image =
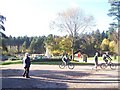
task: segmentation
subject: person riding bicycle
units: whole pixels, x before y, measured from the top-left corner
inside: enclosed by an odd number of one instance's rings
[[[66,53],[64,53],[62,57],[62,60],[65,65],[68,63],[69,57],[68,59],[68,54]]]
[[[107,51],[105,54],[103,54],[103,60],[106,62],[106,64],[108,64],[108,59],[112,60]],[[107,58],[109,58],[107,59]]]

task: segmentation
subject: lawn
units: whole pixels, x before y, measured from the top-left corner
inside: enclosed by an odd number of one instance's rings
[[[114,57],[111,57],[113,61],[118,62],[120,62],[120,56],[117,56],[115,60]],[[88,58],[86,59],[88,60],[94,60],[94,57],[90,57]],[[98,57],[99,62],[100,61],[103,61],[102,57]],[[82,58],[78,58],[80,59],[76,58],[74,59],[82,61]]]
[[[22,62],[22,60],[17,60],[13,61],[11,60],[7,60],[3,62],[0,62],[0,65],[4,65],[15,64],[21,64]]]
[[[59,65],[60,62],[62,62],[61,59],[46,59],[42,60],[34,60],[30,62],[33,64],[39,64],[52,65]],[[6,60],[8,61],[0,62],[0,65],[4,65],[15,64],[22,64],[22,60],[17,60],[11,61],[13,60]],[[79,59],[80,61],[79,63],[78,60],[78,58],[74,58],[77,59],[77,60],[71,62],[77,65],[93,65],[94,63],[83,62],[83,60],[81,59]],[[113,62],[120,62],[120,56],[118,57],[116,58],[118,59],[114,59],[114,57],[111,58],[115,61]],[[86,60],[90,60],[88,61],[93,60],[94,60],[94,57],[90,57]],[[102,61],[102,57],[99,57],[99,60]]]
[[[63,61],[59,61],[55,60],[56,61],[31,61],[31,64],[36,64],[49,65],[58,65]],[[16,61],[6,60],[8,61],[0,62],[0,65],[4,65],[15,64],[22,64],[22,60],[14,60]],[[92,64],[93,66],[93,63],[80,62],[72,61],[70,61],[76,65],[87,65]]]

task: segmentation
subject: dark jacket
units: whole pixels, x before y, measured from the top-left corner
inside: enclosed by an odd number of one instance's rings
[[[24,57],[23,60],[23,67],[25,68],[29,68],[31,64],[30,58],[28,57]]]

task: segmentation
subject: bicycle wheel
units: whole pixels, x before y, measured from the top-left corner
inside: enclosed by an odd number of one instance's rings
[[[103,69],[107,68],[107,65],[105,63],[101,63],[103,64],[100,64],[100,67]]]
[[[60,63],[59,66],[59,68],[64,69],[65,68],[65,64],[64,63]]]
[[[72,63],[69,63],[68,66],[69,69],[72,69],[76,66]]]
[[[116,69],[116,64],[112,63],[111,62],[110,67],[113,71],[114,70]]]

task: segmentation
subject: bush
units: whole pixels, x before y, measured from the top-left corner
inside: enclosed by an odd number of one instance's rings
[[[11,57],[9,58],[7,59],[9,60],[13,60],[11,61],[15,60],[19,60],[19,58],[15,57]]]

